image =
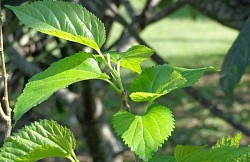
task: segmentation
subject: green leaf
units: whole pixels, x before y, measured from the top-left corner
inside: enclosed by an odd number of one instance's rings
[[[186,87],[191,86],[195,83],[200,79],[204,72],[211,71],[215,70],[214,67],[208,67],[192,69],[188,69],[184,68],[171,66],[171,67],[182,75],[187,81],[187,82],[178,88],[182,88]]]
[[[230,162],[236,159],[241,156],[250,152],[250,147],[243,147],[239,148],[224,146],[226,147],[217,148],[203,151],[197,152],[191,155],[186,159],[185,158],[184,162]]]
[[[155,99],[160,97],[166,93],[156,93],[140,92],[135,92],[131,94],[130,97],[133,101],[138,102],[150,101],[154,101]]]
[[[5,141],[3,146],[0,150],[0,161],[17,162],[22,162],[24,161],[29,162],[36,161],[43,158],[50,157],[60,157],[71,158],[76,155],[72,152],[76,146],[76,142],[74,137],[71,131],[65,127],[62,127],[54,121],[42,120],[39,122],[35,122],[28,126],[26,126],[20,130],[12,136],[11,136]]]
[[[176,162],[175,157],[174,156],[164,155],[156,155],[158,156],[154,156],[147,162]]]
[[[249,162],[250,160],[250,152],[249,152],[245,154],[244,154],[238,158],[232,161],[233,162]]]
[[[150,57],[154,52],[154,51],[150,49],[145,46],[141,45],[137,45],[130,47],[127,51],[122,53],[114,52],[109,52],[105,54],[110,54],[111,60],[112,62],[116,63],[119,61],[120,61],[120,65],[125,68],[129,68],[131,71],[136,72],[140,74],[142,72],[141,67],[140,65],[142,61]]]
[[[101,46],[104,44],[106,38],[105,28],[103,23],[91,13],[81,6],[77,4],[67,2],[59,1],[51,1],[38,1],[27,4],[23,6],[15,6],[17,7],[6,5],[6,7],[13,11],[22,22],[29,27],[33,28],[43,33],[51,35],[67,40],[79,43],[85,45],[89,46],[99,52]]]
[[[98,64],[92,56],[93,55],[84,52],[80,52],[68,57],[63,59],[57,62],[52,64],[49,68],[42,72],[36,75],[30,79],[28,84],[26,84],[22,94],[18,98],[17,102],[14,109],[14,119],[17,121],[22,115],[33,107],[45,100],[58,90],[64,88],[73,83],[84,80],[93,79],[110,79],[106,74],[102,73],[100,69]]]
[[[233,91],[236,86],[237,85],[249,64],[250,56],[250,20],[247,20],[245,24],[241,30],[239,35],[236,40],[231,47],[228,53],[225,58],[221,69],[220,80],[220,85],[225,93],[225,94],[229,95],[229,96],[233,94]]]
[[[185,160],[188,157],[194,153],[199,151],[206,147],[206,145],[204,146],[187,146],[177,145],[174,151],[174,155],[177,162],[181,162]]]
[[[141,74],[132,84],[131,82],[130,90],[131,94],[130,97],[133,101],[138,102],[149,101],[151,102],[157,98],[168,93],[173,90],[182,86],[185,84],[186,80],[180,73],[176,71],[170,66],[165,64],[166,65],[158,65],[154,67],[147,69],[141,73]]]
[[[229,146],[238,148],[240,144],[241,137],[241,133],[238,133],[235,137],[231,138],[229,137],[231,136],[225,137],[227,138],[223,137],[221,140],[217,141],[217,143],[212,147],[214,148],[218,148],[226,146]]]
[[[139,116],[126,111],[120,111],[113,116],[113,126],[116,132],[131,149],[133,151],[142,159],[146,161],[152,157],[152,153],[156,151],[171,134],[173,130],[174,126],[174,120],[171,111],[167,108],[161,105],[156,105],[151,105],[148,110],[143,116]]]

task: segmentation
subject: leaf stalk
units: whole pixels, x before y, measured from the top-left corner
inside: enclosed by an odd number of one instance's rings
[[[72,162],[80,162],[77,158],[74,151],[72,149],[71,155],[67,158]]]
[[[118,61],[117,65],[117,69],[113,68],[111,64],[110,57],[109,53],[108,55],[107,53],[107,59],[105,59],[105,58],[101,51],[99,50],[97,51],[100,56],[102,59],[104,63],[110,70],[111,75],[112,77],[115,81],[117,85],[117,87],[114,83],[107,79],[108,80],[104,80],[107,81],[121,96],[123,109],[127,110],[125,111],[130,111],[127,99],[127,94],[125,90],[124,89],[124,88],[121,77],[120,72],[120,61]]]

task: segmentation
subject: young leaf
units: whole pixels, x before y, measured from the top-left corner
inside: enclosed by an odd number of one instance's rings
[[[151,105],[149,109],[143,116],[139,116],[126,111],[120,111],[114,115],[112,120],[114,129],[117,133],[131,149],[133,151],[142,159],[146,161],[152,157],[152,153],[156,151],[171,134],[173,130],[174,126],[174,120],[171,111],[167,108],[161,105],[156,105]]]
[[[181,86],[178,88],[182,88],[186,87],[191,86],[199,80],[204,72],[215,70],[214,67],[208,67],[193,69],[189,69],[178,67],[171,66],[174,70],[178,71],[187,81]]]
[[[188,157],[182,162],[230,162],[236,159],[241,156],[250,152],[250,147],[244,147],[238,148],[225,146],[225,147],[218,148],[202,151],[201,151],[194,153]]]
[[[206,145],[204,146],[187,146],[177,145],[174,151],[174,155],[177,162],[183,162],[186,158],[194,153],[199,151],[206,147]]]
[[[63,59],[57,62],[52,64],[49,68],[42,72],[36,75],[30,79],[28,84],[25,87],[22,94],[18,98],[17,102],[14,109],[14,119],[17,121],[22,115],[33,107],[45,100],[58,90],[64,88],[73,83],[84,80],[93,79],[107,79],[109,78],[106,74],[102,73],[100,69],[98,64],[92,56],[93,55],[84,52],[80,52],[68,57]]]
[[[116,63],[119,61],[120,61],[120,65],[125,68],[129,68],[131,71],[136,72],[140,74],[142,72],[140,64],[142,61],[150,57],[154,52],[154,51],[150,49],[145,46],[141,45],[135,45],[130,48],[125,52],[121,53],[115,52],[111,52],[109,53],[111,57],[111,61],[115,63]]]
[[[156,155],[158,156],[154,156],[147,162],[176,162],[175,157],[174,156],[164,155]]]
[[[55,156],[59,157],[72,158],[76,156],[73,151],[76,145],[75,139],[71,131],[68,129],[59,125],[54,121],[42,120],[39,122],[35,122],[28,126],[26,126],[20,130],[12,136],[11,136],[5,141],[3,146],[0,150],[0,161],[16,162],[27,161],[36,161],[43,158]]]
[[[217,143],[212,147],[214,148],[218,148],[226,146],[230,146],[238,148],[240,144],[241,137],[241,133],[238,133],[235,137],[231,138],[229,137],[231,136],[229,136],[225,138],[223,137],[221,140],[217,141]]]
[[[67,40],[75,42],[86,45],[98,51],[105,41],[106,37],[105,29],[103,23],[91,13],[81,6],[76,4],[67,2],[59,1],[38,1],[22,6],[15,6],[17,7],[6,5],[6,7],[13,11],[22,22],[29,27],[33,28],[43,33],[51,35]]]
[[[168,93],[173,90],[182,86],[185,84],[186,80],[180,73],[174,70],[171,66],[165,65],[157,65],[157,66],[147,69],[141,73],[141,75],[131,84],[130,89],[131,94],[130,97],[133,101],[138,102],[148,101],[152,101],[159,97]]]

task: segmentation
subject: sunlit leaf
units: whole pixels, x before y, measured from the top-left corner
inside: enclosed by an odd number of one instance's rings
[[[141,92],[135,92],[131,94],[130,97],[133,101],[137,102],[152,101],[153,101],[158,98],[165,94],[166,93],[157,93]]]
[[[217,143],[211,148],[215,149],[213,148],[219,148],[227,146],[235,147],[238,148],[240,144],[241,137],[241,133],[238,133],[237,135],[231,138],[230,136],[226,137],[223,137],[221,140],[217,141]],[[234,162],[248,162],[250,159],[250,152],[247,153],[242,155],[233,161]]]
[[[130,48],[125,52],[121,53],[115,52],[111,52],[109,53],[111,57],[111,61],[115,62],[116,64],[119,60],[120,61],[120,65],[125,68],[128,68],[134,72],[140,73],[142,72],[141,67],[140,65],[142,61],[150,57],[150,56],[155,52],[150,49],[142,45],[135,45]]]
[[[171,111],[167,108],[161,105],[151,105],[148,110],[144,115],[140,116],[131,113],[126,111],[120,111],[113,116],[113,126],[116,132],[131,149],[133,151],[142,159],[146,161],[152,157],[152,153],[156,151],[171,134],[173,130],[174,126],[174,120]]]
[[[49,68],[31,78],[28,83],[25,87],[22,94],[18,98],[17,102],[14,109],[14,120],[18,120],[22,115],[33,107],[45,100],[58,90],[64,88],[73,83],[84,80],[93,79],[107,79],[109,78],[106,74],[102,73],[100,69],[98,64],[92,56],[93,55],[84,52],[80,52],[68,57],[63,59],[57,62],[52,64]]]
[[[105,29],[103,23],[91,13],[81,6],[77,4],[67,2],[59,1],[51,1],[38,1],[27,4],[23,6],[12,6],[6,5],[6,7],[12,10],[17,16],[20,20],[22,22],[29,27],[33,28],[43,33],[51,35],[67,40],[75,42],[86,45],[98,51],[105,41],[106,37]]]
[[[241,133],[238,133],[235,137],[231,138],[230,136],[226,137],[223,137],[221,140],[217,141],[217,143],[212,147],[214,148],[218,148],[226,146],[230,146],[238,148],[240,144],[241,137]]]
[[[68,129],[59,125],[54,121],[42,120],[39,122],[35,122],[28,126],[26,126],[10,137],[5,141],[3,146],[0,150],[0,161],[17,162],[29,162],[36,161],[43,158],[50,157],[62,157],[69,158],[76,155],[72,155],[73,151],[76,146],[76,142],[72,132]]]

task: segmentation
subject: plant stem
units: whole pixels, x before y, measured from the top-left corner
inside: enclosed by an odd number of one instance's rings
[[[107,79],[104,80],[109,83],[115,90],[117,93],[122,94],[122,92],[114,83]]]
[[[120,61],[118,61],[117,65],[117,69],[114,69],[111,64],[110,57],[109,53],[107,56],[107,61],[104,56],[101,52],[100,50],[96,52],[98,52],[98,53],[101,57],[104,63],[110,70],[111,75],[115,81],[117,83],[118,87],[113,84],[115,83],[113,83],[109,80],[104,80],[107,81],[121,96],[123,109],[127,110],[125,111],[130,111],[127,99],[127,94],[125,90],[124,89],[120,74]]]
[[[1,11],[2,13],[1,6],[1,2],[0,5],[0,54],[2,66],[2,74],[4,85],[4,95],[3,99],[6,110],[6,114],[1,110],[1,115],[6,122],[6,127],[7,129],[5,133],[5,139],[6,139],[10,136],[12,128],[11,117],[11,111],[12,111],[9,105],[8,92],[8,75],[6,71],[5,61],[4,54],[3,41],[2,24],[2,16]],[[1,108],[2,109],[2,105]],[[4,113],[5,115],[3,115]]]
[[[72,162],[79,162],[79,161],[76,157],[75,153],[72,149],[71,155],[67,158]]]

